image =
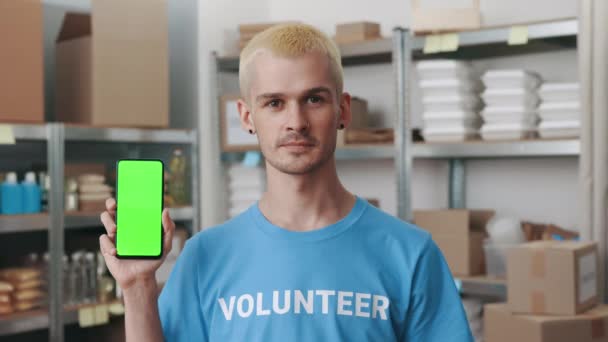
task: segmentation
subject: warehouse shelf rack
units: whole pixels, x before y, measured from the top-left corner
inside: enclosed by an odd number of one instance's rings
[[[44,310],[35,310],[7,316],[0,316],[0,336],[5,336],[28,332],[36,330],[47,329],[50,327],[50,322],[48,312]],[[96,303],[86,304],[70,306],[65,306],[63,310],[63,321],[66,325],[79,323],[79,311],[88,308],[93,308],[98,305],[110,305],[114,303]]]
[[[49,213],[26,215],[0,215],[0,234],[39,231],[48,231],[49,269],[48,311],[39,311],[33,315],[25,313],[21,315],[3,317],[0,321],[0,336],[34,329],[49,328],[49,341],[60,342],[64,340],[64,324],[74,323],[77,312],[63,307],[63,281],[61,275],[61,262],[64,251],[64,229],[76,229],[95,226],[100,227],[99,213],[64,212],[64,200],[63,191],[49,191]],[[17,144],[24,142],[41,142],[46,144],[46,157],[51,189],[64,189],[64,179],[65,149],[67,144],[77,142],[101,144],[131,144],[138,147],[128,149],[128,158],[140,158],[140,146],[162,146],[181,145],[189,147],[191,168],[190,173],[191,189],[198,189],[199,179],[199,160],[198,134],[196,130],[170,129],[105,128],[59,123],[45,124],[15,124],[10,126]],[[169,209],[175,221],[190,221],[193,230],[200,226],[200,200],[198,191],[192,191],[192,206]]]

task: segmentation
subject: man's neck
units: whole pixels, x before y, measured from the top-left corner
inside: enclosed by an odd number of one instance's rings
[[[355,196],[348,192],[339,181],[336,170],[335,162],[333,158],[319,168],[305,175],[292,175],[281,172],[267,163],[267,191],[262,197],[259,203],[260,210],[269,221],[278,226],[293,231],[308,231],[318,229],[333,224],[347,215],[355,204]]]

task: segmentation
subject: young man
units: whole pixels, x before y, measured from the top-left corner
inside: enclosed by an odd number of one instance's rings
[[[127,341],[192,341],[472,341],[471,335],[455,285],[442,255],[428,233],[384,213],[347,191],[338,180],[334,156],[337,131],[347,126],[351,120],[350,94],[343,92],[342,68],[338,49],[329,38],[310,26],[295,24],[274,27],[257,35],[241,53],[239,76],[242,98],[238,103],[242,128],[257,136],[266,164],[268,190],[259,202],[236,218],[197,234],[188,241],[158,300],[154,273],[162,261],[120,260],[115,258],[114,238],[116,230],[114,219],[115,201],[109,200],[102,218],[108,233],[100,238],[101,248],[109,268],[125,292]],[[169,251],[174,225],[166,211],[162,216],[165,233],[165,252]]]

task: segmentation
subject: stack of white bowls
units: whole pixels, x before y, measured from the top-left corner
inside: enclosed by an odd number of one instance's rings
[[[537,90],[541,82],[540,77],[535,73],[523,70],[488,70],[482,77],[485,88],[482,97],[486,106],[482,112],[484,123],[481,129],[481,135],[484,140],[515,140],[535,137],[538,129],[538,120],[537,109],[539,102]]]
[[[422,133],[426,142],[453,142],[466,140],[478,137],[479,129],[481,122],[478,112],[482,104],[478,94],[481,88],[479,80],[474,77],[474,73],[468,62],[448,60],[419,61],[416,66],[419,78],[419,84],[423,97],[423,119],[424,125]]]
[[[579,83],[545,83],[540,87],[539,94],[542,102],[539,108],[539,114],[542,121],[539,126],[539,133],[542,138],[575,138],[580,136],[580,118],[581,114],[579,88]]]

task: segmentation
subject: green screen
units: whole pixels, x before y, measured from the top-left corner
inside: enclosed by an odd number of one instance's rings
[[[117,225],[116,246],[118,256],[161,256],[162,226],[163,176],[163,165],[161,161],[151,160],[122,160],[118,162],[117,191]]]

